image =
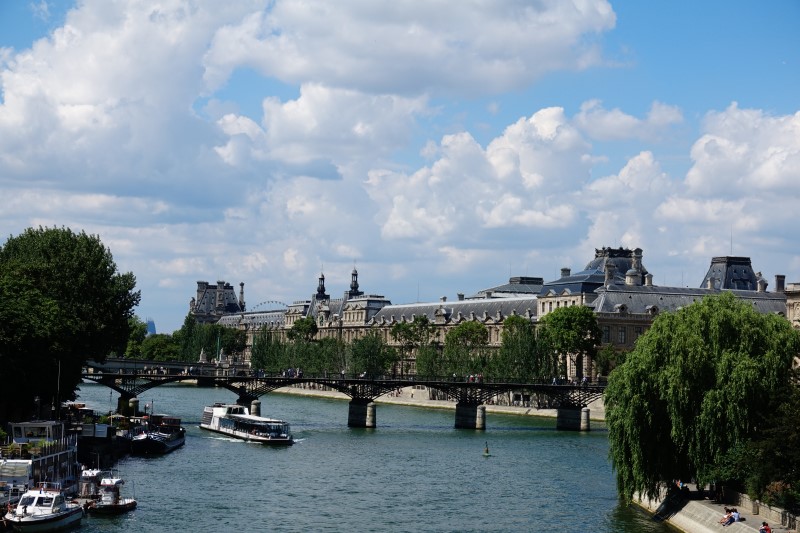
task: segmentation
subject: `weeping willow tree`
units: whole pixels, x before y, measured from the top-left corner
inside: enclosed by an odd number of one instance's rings
[[[748,302],[739,300],[728,292],[718,296],[710,296],[677,312],[658,316],[649,331],[638,340],[635,348],[610,376],[605,396],[606,418],[609,431],[610,453],[620,495],[629,501],[637,493],[654,498],[663,485],[675,479],[695,479],[702,484],[711,483],[716,464],[724,459],[728,451],[749,439],[765,424],[772,398],[784,390],[790,377],[792,360],[800,350],[800,336],[782,316],[758,314]]]

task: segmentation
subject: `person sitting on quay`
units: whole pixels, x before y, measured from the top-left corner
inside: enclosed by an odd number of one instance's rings
[[[733,511],[734,510],[726,507],[723,509],[725,510],[725,514],[718,522],[724,526],[728,525],[733,522],[732,513]]]
[[[761,526],[759,529],[759,533],[772,533],[772,531],[770,527],[766,521],[763,521]]]
[[[729,509],[729,513],[726,517],[724,522],[722,523],[723,527],[731,524],[739,520],[739,514],[737,508]]]

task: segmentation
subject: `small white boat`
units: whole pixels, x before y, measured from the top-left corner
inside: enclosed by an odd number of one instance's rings
[[[117,478],[103,478],[100,484],[100,499],[89,504],[87,510],[93,514],[103,514],[107,515],[120,514],[130,511],[136,508],[138,502],[133,498],[123,498],[120,494],[120,489],[124,484],[124,480]]]
[[[206,406],[202,416],[200,428],[226,435],[234,438],[271,445],[290,445],[294,443],[290,430],[290,425],[282,420],[251,415],[246,407],[236,404],[217,403],[212,406]]]
[[[15,508],[5,515],[6,522],[12,526],[15,531],[28,532],[47,532],[61,530],[78,524],[85,513],[80,504],[68,501],[59,483],[40,483],[38,487],[25,492]]]

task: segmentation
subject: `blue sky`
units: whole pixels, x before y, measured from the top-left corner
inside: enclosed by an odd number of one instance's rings
[[[354,264],[363,290],[402,303],[477,292],[520,274],[554,279],[562,265],[578,271],[604,246],[643,247],[645,265],[658,285],[699,285],[713,255],[746,255],[769,281],[778,273],[800,282],[800,251],[794,214],[800,195],[800,3],[790,0],[770,2],[506,1],[487,5],[477,2],[252,1],[227,3],[173,0],[152,3],[94,0],[77,2],[1,0],[0,5],[0,191],[6,201],[0,213],[0,232],[13,236],[32,226],[66,226],[98,235],[111,250],[120,270],[134,272],[143,297],[138,316],[153,319],[161,333],[180,327],[198,280],[244,282],[248,305],[269,300],[289,302],[310,297],[322,270],[329,293],[337,297],[347,289]]]

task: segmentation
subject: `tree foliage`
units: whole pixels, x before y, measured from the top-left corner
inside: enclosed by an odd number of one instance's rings
[[[313,340],[318,330],[315,320],[311,317],[305,317],[295,321],[292,326],[287,335],[290,340],[298,341],[310,342]]]
[[[387,345],[382,338],[378,334],[374,332],[353,340],[350,348],[351,358],[351,371],[356,374],[364,373],[368,376],[375,377],[383,375],[387,373],[397,360],[397,354],[395,350]]]
[[[731,293],[708,297],[677,312],[660,314],[647,333],[638,339],[636,347],[610,376],[605,396],[607,425],[609,429],[610,455],[616,474],[618,492],[628,500],[636,493],[655,496],[661,485],[673,479],[696,479],[701,483],[713,482],[716,468],[734,448],[754,436],[765,421],[772,399],[782,394],[789,378],[792,359],[800,350],[800,336],[782,316],[758,314],[746,301],[737,300]]]
[[[436,363],[433,358],[437,355],[432,345],[434,326],[425,315],[416,315],[411,322],[398,322],[392,325],[390,332],[393,338],[399,345],[398,361],[400,365],[400,374],[404,376],[408,369],[409,361],[416,355],[417,372],[422,374],[431,375],[430,371],[434,370]]]
[[[34,397],[38,396],[44,404],[72,398],[79,382],[82,367],[88,359],[103,360],[111,353],[124,353],[128,339],[133,310],[140,300],[140,293],[135,290],[135,277],[130,273],[119,274],[110,251],[96,237],[62,228],[40,228],[9,238],[0,250],[0,360],[4,375],[13,375],[14,379],[5,380],[0,388],[0,419],[29,416]]]
[[[171,335],[163,334],[153,334],[144,339],[141,345],[141,358],[152,361],[160,361],[164,362],[171,361],[182,361],[182,356],[180,346]]]
[[[266,371],[272,373],[278,372],[288,367],[288,363],[286,360],[286,345],[282,342],[278,333],[271,331],[264,325],[254,336],[251,348],[251,365],[254,369]]]
[[[130,328],[130,332],[124,355],[125,358],[141,358],[141,346],[147,335],[147,324],[138,317],[134,316],[129,320]]]
[[[511,315],[504,320],[500,347],[496,355],[490,359],[489,366],[492,375],[516,381],[533,382],[554,375],[554,370],[544,361],[538,348],[535,329],[530,320],[518,315]]]
[[[487,350],[488,338],[488,331],[484,323],[473,321],[464,321],[448,331],[445,337],[443,356],[444,373],[447,375],[454,374],[461,376],[486,372],[488,364],[488,354]]]
[[[540,351],[543,358],[542,365],[548,368],[552,368],[565,363],[567,357],[574,363],[579,377],[583,371],[583,360],[587,357],[593,357],[600,342],[602,335],[593,310],[585,306],[571,306],[558,308],[547,314],[541,319],[539,329],[539,341]],[[566,368],[561,368],[560,374],[566,375]]]

